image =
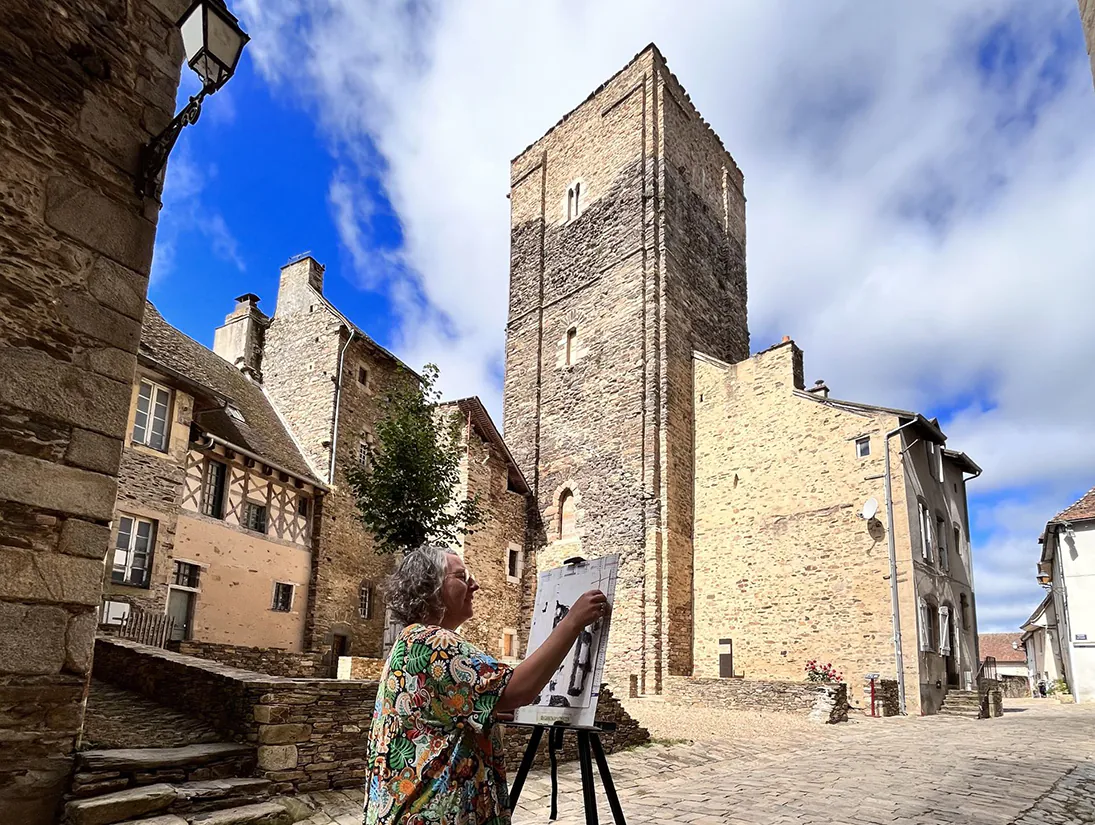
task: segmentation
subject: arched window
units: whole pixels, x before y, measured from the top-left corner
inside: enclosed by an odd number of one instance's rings
[[[571,490],[567,489],[560,495],[559,508],[559,518],[558,535],[559,539],[566,539],[572,537],[575,533],[576,509],[573,494]]]
[[[565,346],[565,364],[568,366],[573,365],[576,353],[577,333],[576,326],[567,330]]]
[[[577,218],[580,213],[581,209],[580,196],[581,198],[581,188],[580,183],[575,183],[568,188],[567,199],[567,221]]]

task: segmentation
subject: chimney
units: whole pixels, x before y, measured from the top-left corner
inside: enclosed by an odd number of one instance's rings
[[[823,379],[818,379],[813,387],[806,391],[809,393],[819,396],[822,398],[828,398],[829,394],[829,389]]]
[[[252,293],[247,293],[236,298],[237,303],[233,312],[226,316],[225,323],[216,329],[214,340],[214,352],[249,377],[261,382],[261,368],[265,331],[269,324],[269,319],[257,306],[260,299]]]
[[[281,268],[275,315],[309,311],[309,307],[317,303],[316,292],[322,296],[325,267],[308,254],[292,259]]]

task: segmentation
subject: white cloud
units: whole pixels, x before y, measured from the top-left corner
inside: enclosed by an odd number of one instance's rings
[[[1073,0],[903,4],[661,2],[407,3],[390,0],[241,0],[256,59],[273,83],[294,87],[322,121],[343,164],[331,187],[333,219],[363,281],[384,280],[400,313],[398,351],[411,362],[437,361],[447,394],[479,393],[497,414],[507,305],[509,160],[651,40],[658,42],[671,66],[745,171],[749,213],[750,324],[756,349],[791,333],[807,351],[808,378],[824,375],[837,396],[943,412],[953,446],[967,451],[986,468],[978,489],[998,491],[1048,483],[1057,497],[1082,484],[1095,465],[1095,439],[1086,436],[1095,394],[1087,355],[1095,349],[1095,327],[1083,310],[1095,305],[1095,232],[1090,231],[1090,193],[1095,191],[1095,103]],[[370,209],[360,178],[381,179],[404,229],[405,248],[398,266],[378,266],[366,241]],[[993,553],[1015,561],[999,575],[1029,575],[1038,523],[1068,501],[1055,499],[1022,523],[1022,536],[991,527]],[[976,44],[1009,20],[1015,45],[1015,68],[987,81],[977,73]],[[981,608],[1024,619],[1027,606],[986,572]],[[1063,61],[1055,51],[1062,30],[1073,52]]]

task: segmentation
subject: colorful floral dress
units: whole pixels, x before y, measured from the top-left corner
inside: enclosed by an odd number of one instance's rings
[[[368,768],[364,819],[365,825],[509,825],[510,819],[501,732],[493,719],[494,708],[513,670],[464,640],[457,633],[435,626],[415,624],[404,629],[391,652],[381,676],[367,750]]]

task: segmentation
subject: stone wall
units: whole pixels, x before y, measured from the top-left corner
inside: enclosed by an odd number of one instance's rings
[[[620,553],[621,562],[606,673],[611,684],[622,685],[635,673],[644,692],[658,692],[665,671],[689,672],[691,654],[691,350],[708,345],[733,358],[747,355],[744,283],[744,202],[738,170],[651,45],[511,163],[511,274],[504,403],[506,440],[535,493],[547,536],[537,566],[552,567],[568,556]],[[560,537],[558,508],[564,491],[572,494],[578,510],[574,536]],[[572,188],[581,187],[579,214],[568,213]],[[678,275],[672,288],[665,285],[670,274]],[[668,157],[680,166],[666,172]]]
[[[671,677],[666,682],[666,699],[674,704],[692,707],[725,708],[806,715],[813,720],[828,723],[848,721],[848,686],[844,683],[833,684],[742,679],[722,679]]]
[[[386,661],[385,659],[361,657],[340,657],[338,667],[338,679],[373,680],[379,679]]]
[[[35,825],[52,823],[71,768],[71,756],[82,719],[82,701],[89,667],[127,412],[160,204],[134,193],[140,148],[172,118],[183,52],[176,24],[185,0],[62,0],[46,5],[34,0],[8,0],[0,5],[0,64],[4,80],[0,136],[0,352],[0,808],[6,821]]]
[[[251,647],[191,641],[172,642],[167,646],[175,652],[221,663],[229,666],[264,674],[293,678],[330,678],[330,668],[324,664],[324,656],[320,653],[296,653],[284,649]]]
[[[1083,31],[1090,63],[1093,80],[1095,80],[1095,0],[1079,0],[1079,8]]]

